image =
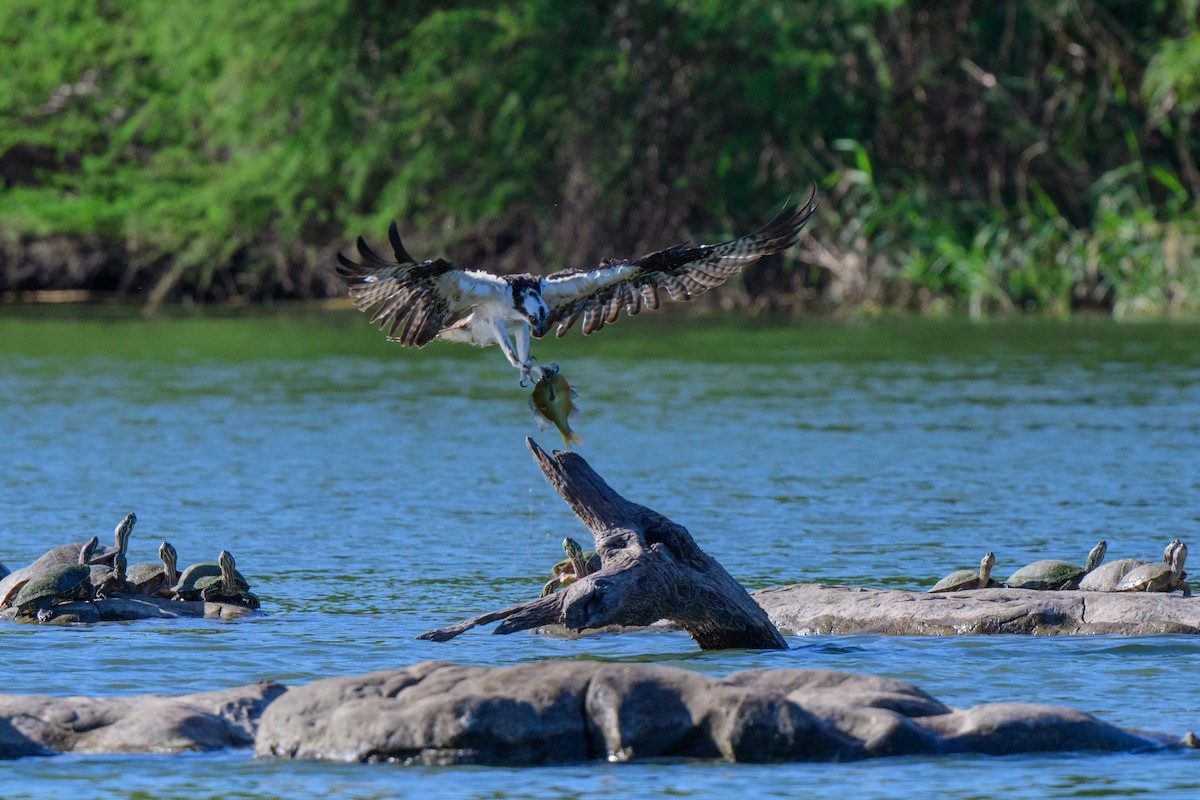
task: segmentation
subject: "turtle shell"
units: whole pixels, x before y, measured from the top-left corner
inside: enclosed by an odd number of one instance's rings
[[[1018,570],[1004,584],[1011,588],[1051,590],[1052,589],[1071,588],[1085,573],[1084,567],[1060,560],[1047,559],[1034,562]]]
[[[1184,581],[1186,574],[1182,569],[1187,553],[1186,545],[1176,540],[1168,546],[1169,564],[1165,563],[1148,564],[1134,569],[1123,577],[1116,591],[1127,592],[1139,591],[1156,592],[1171,592],[1177,589],[1182,589],[1185,597],[1192,595],[1190,589]]]
[[[928,592],[933,593],[951,592],[981,588],[995,588],[1000,586],[996,581],[989,579],[986,587],[979,586],[980,570],[963,569],[952,573],[939,580]]]
[[[205,588],[219,583],[221,572],[220,567],[217,563],[209,562],[201,562],[189,566],[182,573],[176,585],[170,590],[184,599],[197,599],[197,595]],[[249,589],[249,584],[241,573],[235,569],[236,587],[242,591]],[[215,581],[208,581],[209,578],[215,578]]]
[[[173,586],[169,583],[165,568],[161,562],[142,562],[131,566],[127,571],[126,580],[135,594],[170,597],[174,591]]]
[[[80,551],[83,543],[58,546],[45,553],[28,566],[17,569],[0,579],[0,608],[15,604],[15,596],[28,581],[51,567],[78,563]],[[117,552],[115,548],[106,548],[100,557],[94,553],[88,564],[106,563],[110,565]]]
[[[1151,563],[1144,560],[1132,558],[1123,558],[1100,565],[1097,569],[1084,576],[1079,585],[1079,590],[1090,591],[1116,591],[1122,580],[1128,573],[1137,568]]]
[[[210,578],[204,578],[198,584],[203,583],[207,585],[200,588],[200,599],[209,602],[218,602],[245,606],[254,609],[260,608],[260,602],[258,597],[245,589],[238,589],[232,594],[227,594],[222,591],[221,583],[219,577],[209,584]]]
[[[35,573],[30,567],[23,567],[14,571],[0,579],[0,608],[8,607],[16,594]]]
[[[63,545],[53,548],[45,553],[33,562],[29,568],[36,572],[54,565],[74,563],[78,562],[80,551],[84,544],[80,542]],[[89,564],[111,566],[118,548],[112,547],[97,546],[88,562]]]
[[[1171,581],[1171,567],[1161,563],[1151,563],[1133,569],[1122,577],[1115,590],[1121,592],[1148,591],[1152,592],[1167,591]]]
[[[138,586],[161,577],[165,574],[165,570],[161,562],[141,562],[132,565],[127,569],[126,578],[133,585]]]
[[[54,565],[31,578],[20,590],[13,600],[13,605],[22,611],[33,605],[48,601],[52,603],[56,600],[70,600],[89,595],[91,567],[82,563]]]

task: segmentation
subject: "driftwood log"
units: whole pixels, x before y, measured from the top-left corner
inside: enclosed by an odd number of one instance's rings
[[[727,648],[786,649],[787,643],[764,611],[718,562],[703,552],[683,526],[618,494],[576,453],[555,451],[549,455],[529,437],[525,443],[548,481],[593,535],[601,569],[548,596],[489,613],[421,634],[418,638],[444,642],[476,626],[502,620],[493,633],[504,634],[558,623],[574,631],[611,626],[640,626],[667,619],[686,631],[704,651]]]

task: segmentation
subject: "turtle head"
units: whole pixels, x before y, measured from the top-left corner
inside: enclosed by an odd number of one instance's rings
[[[1107,545],[1105,540],[1101,540],[1092,549],[1089,553],[1085,566],[1085,571],[1090,572],[1097,568],[1102,561],[1106,553]]]
[[[1171,541],[1166,547],[1163,554],[1163,563],[1170,565],[1174,551],[1182,543],[1180,539],[1176,538],[1171,540]]]
[[[981,560],[980,565],[980,576],[985,588],[990,576],[991,571],[995,563],[995,558],[994,553],[989,551],[985,555]]]
[[[163,564],[165,573],[167,578],[173,586],[177,578],[177,553],[175,548],[168,542],[165,541],[161,543],[158,553],[159,557]]]
[[[93,536],[83,544],[80,550],[79,563],[85,564],[89,563],[99,542],[98,537]]]
[[[1175,547],[1172,556],[1170,565],[1173,574],[1179,577],[1183,572],[1183,567],[1187,554],[1187,547],[1181,540]]]
[[[226,550],[222,550],[219,555],[218,562],[221,572],[221,577],[226,592],[233,593],[235,584],[235,561],[232,555]]]
[[[127,552],[128,542],[132,531],[137,519],[135,513],[129,513],[118,525],[114,532],[115,547],[117,551],[123,554]]]

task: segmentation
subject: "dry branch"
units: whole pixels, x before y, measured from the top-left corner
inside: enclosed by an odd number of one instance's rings
[[[602,570],[581,579],[553,595],[492,612],[422,634],[419,638],[444,642],[478,625],[503,620],[494,633],[509,633],[559,622],[574,631],[615,625],[642,626],[666,618],[687,631],[702,649],[742,648],[786,649],[786,643],[766,614],[720,564],[702,551],[683,526],[618,494],[576,453],[555,451],[549,455],[528,437],[526,443],[546,478],[593,535]]]

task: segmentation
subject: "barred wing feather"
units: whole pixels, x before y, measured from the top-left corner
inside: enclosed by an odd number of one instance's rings
[[[617,320],[622,310],[632,316],[644,309],[654,310],[660,306],[662,289],[671,300],[685,300],[723,283],[762,256],[782,251],[793,245],[817,206],[816,189],[808,199],[792,213],[775,219],[754,233],[718,244],[693,246],[678,245],[643,256],[637,260],[603,263],[594,270],[567,269],[548,276],[543,280],[541,294],[550,311],[547,327],[557,324],[556,335],[561,337],[581,318],[583,334],[587,335]]]
[[[496,294],[504,286],[500,279],[485,273],[464,270],[442,259],[417,262],[406,252],[394,221],[389,228],[389,239],[396,257],[396,262],[386,261],[371,250],[361,236],[357,241],[357,248],[363,261],[357,264],[338,252],[338,274],[347,282],[350,294],[359,310],[372,313],[371,322],[386,330],[389,340],[413,347],[424,347],[443,330],[466,316],[479,300]]]

